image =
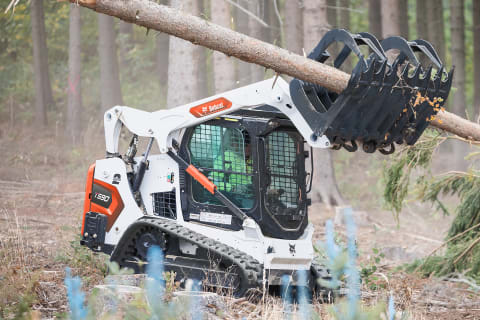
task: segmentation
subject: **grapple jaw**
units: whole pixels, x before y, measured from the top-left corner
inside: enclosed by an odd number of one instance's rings
[[[290,83],[290,92],[293,101],[304,117],[316,136],[326,135],[332,143],[334,149],[344,148],[352,152],[358,149],[357,145],[358,141],[365,152],[371,153],[378,149],[383,154],[393,153],[395,149],[394,143],[413,145],[418,139],[436,114],[443,106],[448,96],[454,71],[446,72],[436,52],[428,42],[419,40],[409,42],[399,37],[391,37],[380,42],[372,35],[367,33],[351,34],[344,30],[335,29],[327,33],[308,57],[323,63],[332,57],[325,49],[335,41],[345,45],[334,60],[334,66],[339,68],[352,52],[359,58],[358,62],[354,68],[347,87],[341,94],[336,94],[318,85],[295,79]],[[426,68],[420,64],[416,57],[415,52],[423,53],[435,67],[435,74],[433,66]],[[396,49],[398,54],[393,62],[389,63],[386,52]],[[371,52],[366,59],[360,49],[362,45],[367,46]]]

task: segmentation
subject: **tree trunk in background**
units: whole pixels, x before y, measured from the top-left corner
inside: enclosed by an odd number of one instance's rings
[[[212,62],[209,63],[208,61],[212,61],[212,54],[208,55],[207,54],[208,49],[204,47],[200,46],[195,46],[195,50],[197,57],[196,63],[198,64],[196,79],[198,83],[198,88],[197,95],[196,99],[207,97],[213,94],[214,88],[209,89],[209,83],[213,84],[213,72],[209,72],[207,69],[207,64],[212,64]],[[208,16],[208,12],[210,12],[210,0],[196,0],[198,3],[198,10],[196,15],[203,15],[204,17]]]
[[[81,88],[81,20],[80,16],[81,8],[74,4],[70,4],[69,31],[69,48],[68,65],[69,69],[68,84],[68,105],[67,110],[65,132],[69,142],[73,145],[77,145],[80,141],[82,107]]]
[[[399,35],[406,39],[409,39],[409,27],[408,6],[408,0],[399,0],[399,21],[400,25],[399,26],[401,31]],[[423,1],[421,0],[416,0],[419,1]]]
[[[428,26],[427,22],[430,15],[430,14],[427,10],[427,1],[425,0],[418,0],[420,1],[416,1],[416,27],[417,37],[415,38],[421,39],[428,40],[429,35],[428,34]]]
[[[432,44],[439,56],[442,62],[446,63],[446,53],[445,34],[445,30],[443,11],[443,1],[433,0],[426,0],[427,16],[424,18],[427,20],[428,30],[428,39]],[[456,0],[450,0],[453,1],[458,1]]]
[[[43,6],[43,1],[39,1],[41,5],[41,11],[40,9],[41,14],[40,25],[39,23],[41,38],[42,36],[41,42],[42,48],[43,46],[42,53],[43,51],[42,58],[42,64],[46,70],[42,72],[43,80],[42,79],[45,100],[47,109],[54,105],[54,100],[52,90],[51,82],[49,73],[48,52],[47,40],[47,36],[45,28],[45,22]]]
[[[341,28],[345,29],[350,31],[350,0],[340,0],[339,3],[339,22],[338,27]],[[341,69],[349,73],[352,71],[352,63],[351,59],[347,59],[343,64]]]
[[[168,78],[169,44],[170,36],[164,33],[159,32],[155,34],[156,40],[156,57],[155,55],[156,62],[156,70],[157,74],[165,95],[167,94]],[[168,0],[163,0],[160,4],[168,5]]]
[[[276,45],[280,47],[284,47],[282,41],[282,37],[281,35],[282,31],[280,26],[281,24],[275,8],[275,2],[280,2],[277,0],[264,0],[264,4],[265,12],[264,14],[265,20],[269,26],[268,33],[268,42]],[[280,8],[277,7],[279,15],[280,13]]]
[[[334,170],[331,150],[327,149],[313,149],[314,163],[314,169],[312,193],[312,202],[322,202],[328,206],[340,205],[344,202],[337,185]],[[304,0],[304,14],[303,18],[304,26],[304,47],[307,54],[313,49],[324,34],[328,31],[329,27],[327,17],[326,0]]]
[[[401,0],[383,0],[381,8],[382,33],[383,38],[391,36],[397,36],[401,35],[402,30],[401,29],[401,16],[400,12],[401,6],[400,4]]]
[[[369,28],[369,32],[371,33],[379,39],[383,37],[382,26],[381,4],[381,0],[368,0],[368,12]]]
[[[416,34],[417,32],[416,38],[421,39],[428,40],[429,36],[428,33],[428,29],[427,18],[429,14],[427,16],[427,4],[426,0],[417,0],[416,3]],[[420,55],[420,61],[423,66],[428,67],[429,59],[424,55]]]
[[[168,78],[167,108],[171,108],[197,100],[199,96],[199,89],[200,85],[197,78],[199,66],[200,47],[179,38],[174,37],[170,38],[169,53]],[[197,16],[199,12],[198,1],[194,0],[171,0],[171,6],[183,11]]]
[[[235,68],[233,59],[218,51],[214,51],[213,54],[214,87],[214,93],[220,93],[235,88]],[[220,25],[224,27],[231,28],[231,24],[230,5],[225,1],[221,1],[211,0],[211,17],[213,23]]]
[[[400,12],[401,8],[401,4],[399,3],[403,0],[383,0],[381,10],[382,22],[382,26],[383,38],[386,38],[390,36],[400,36],[402,32],[401,22],[401,16]],[[398,54],[400,52],[397,50],[390,50],[386,52],[389,61],[392,62]]]
[[[46,111],[48,103],[47,98],[47,93],[45,79],[45,73],[48,73],[48,64],[44,63],[47,61],[47,52],[44,22],[43,0],[36,0],[31,2],[31,19],[32,33],[33,49],[34,71],[35,95],[35,119],[36,125],[44,127],[47,125],[47,116]]]
[[[250,36],[257,39],[264,40],[265,38],[265,28],[256,20],[249,16],[248,24],[250,32]],[[264,16],[264,5],[263,0],[250,0],[248,3],[248,10],[254,14],[258,17],[262,19]],[[250,70],[251,78],[252,82],[256,82],[264,79],[265,71],[263,67],[254,64],[250,64]]]
[[[450,20],[451,30],[451,49],[452,63],[455,67],[455,74],[452,86],[457,89],[450,94],[453,95],[453,112],[461,117],[465,117],[466,113],[465,80],[465,29],[464,6],[464,1],[461,0],[450,1],[451,22]],[[464,157],[467,151],[463,143],[455,141],[453,147],[455,161],[458,169],[465,169],[465,165]]]
[[[247,63],[240,60],[236,59],[236,81],[238,86],[243,86],[251,83],[250,64]],[[238,8],[236,6],[234,9],[235,17],[234,22],[236,31],[246,35],[250,35],[249,28],[249,18],[247,14]],[[237,4],[243,8],[248,9],[248,5],[249,1],[243,0],[237,0]]]
[[[102,112],[116,105],[122,105],[123,101],[120,83],[119,74],[118,60],[116,46],[116,36],[114,28],[114,22],[113,17],[101,14],[98,15],[99,30],[99,47],[101,82],[101,104]]]
[[[473,40],[474,52],[473,57],[474,61],[474,107],[475,119],[478,123],[478,118],[480,115],[480,0],[473,0],[473,8],[472,12],[473,18],[473,31],[472,29],[473,36]]]
[[[337,6],[338,8],[337,0],[327,0],[327,8],[326,12],[327,16],[328,26],[329,29],[333,29],[338,27],[338,17]],[[332,57],[336,57],[338,54],[341,47],[338,43],[333,43],[329,46],[328,50]],[[327,59],[327,64],[332,65],[333,65],[333,63],[334,59],[329,59],[328,61]],[[320,40],[320,38],[317,38],[317,44]],[[308,54],[310,50],[306,53]]]
[[[291,0],[285,2],[285,13],[286,11],[284,26],[284,30],[286,45],[286,49],[295,53],[303,55],[303,8],[300,0]]]

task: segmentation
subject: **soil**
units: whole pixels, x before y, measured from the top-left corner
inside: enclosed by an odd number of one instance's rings
[[[87,293],[94,285],[101,283],[105,275],[103,261],[107,258],[102,254],[93,254],[78,245],[84,194],[84,176],[90,163],[103,156],[101,147],[92,151],[90,147],[67,148],[56,136],[28,130],[14,136],[7,132],[0,136],[0,151],[4,160],[0,166],[0,278],[0,317],[8,318],[24,306],[33,318],[57,318],[68,312],[64,283],[65,267],[71,268],[73,274],[81,276]],[[390,294],[394,296],[396,309],[409,314],[409,319],[480,319],[480,296],[468,284],[437,278],[424,278],[414,273],[410,274],[398,269],[403,265],[425,256],[442,244],[452,218],[435,215],[429,207],[411,202],[401,214],[401,221],[397,224],[391,212],[381,209],[379,195],[363,190],[356,199],[353,193],[346,197],[354,206],[360,267],[375,265],[377,270],[371,283],[363,283],[362,296],[365,303],[371,305],[377,302],[386,302]],[[358,159],[336,157],[344,171],[337,173],[341,188],[344,182],[375,185],[379,177],[361,169],[376,167],[362,154]],[[336,221],[335,229],[341,238],[345,233],[340,213],[315,203],[310,210],[310,220],[315,226],[315,241],[324,239],[324,224],[329,219]],[[374,261],[378,251],[384,255],[378,262]],[[377,168],[381,168],[381,160],[376,159]],[[372,283],[378,287],[371,289]],[[97,138],[102,134],[97,132]]]

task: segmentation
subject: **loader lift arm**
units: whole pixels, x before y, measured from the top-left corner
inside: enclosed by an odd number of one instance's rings
[[[194,102],[170,109],[148,112],[124,106],[116,106],[105,112],[104,119],[107,156],[119,156],[118,143],[121,129],[124,124],[130,132],[139,136],[154,138],[157,142],[161,153],[167,153],[172,147],[172,140],[177,139],[181,129],[203,123],[211,119],[243,109],[249,109],[264,105],[269,105],[276,108],[289,118],[310,146],[318,148],[327,148],[331,146],[330,141],[324,136],[317,136],[309,125],[304,116],[292,101],[289,92],[289,84],[281,77],[269,79],[262,81]]]

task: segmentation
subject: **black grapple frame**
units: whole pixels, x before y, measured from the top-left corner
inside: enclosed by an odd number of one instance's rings
[[[334,149],[344,148],[352,153],[358,149],[357,142],[361,143],[364,151],[370,153],[378,150],[385,155],[395,152],[394,143],[412,145],[416,142],[436,114],[443,106],[448,96],[452,84],[453,71],[447,72],[431,44],[424,40],[407,41],[399,36],[386,38],[380,42],[372,35],[368,33],[353,34],[341,29],[335,29],[328,32],[310,54],[308,58],[324,63],[333,58],[326,49],[335,42],[345,45],[333,61],[333,66],[340,69],[352,51],[358,58],[358,62],[354,68],[347,87],[342,93],[337,94],[315,84],[295,79],[290,84],[290,92],[294,103],[304,116],[316,136],[326,135],[332,143]],[[429,65],[422,65],[415,54],[424,55]],[[386,52],[392,51],[396,56],[393,62],[389,62]],[[360,46],[367,46],[369,53],[367,57],[360,51]]]

